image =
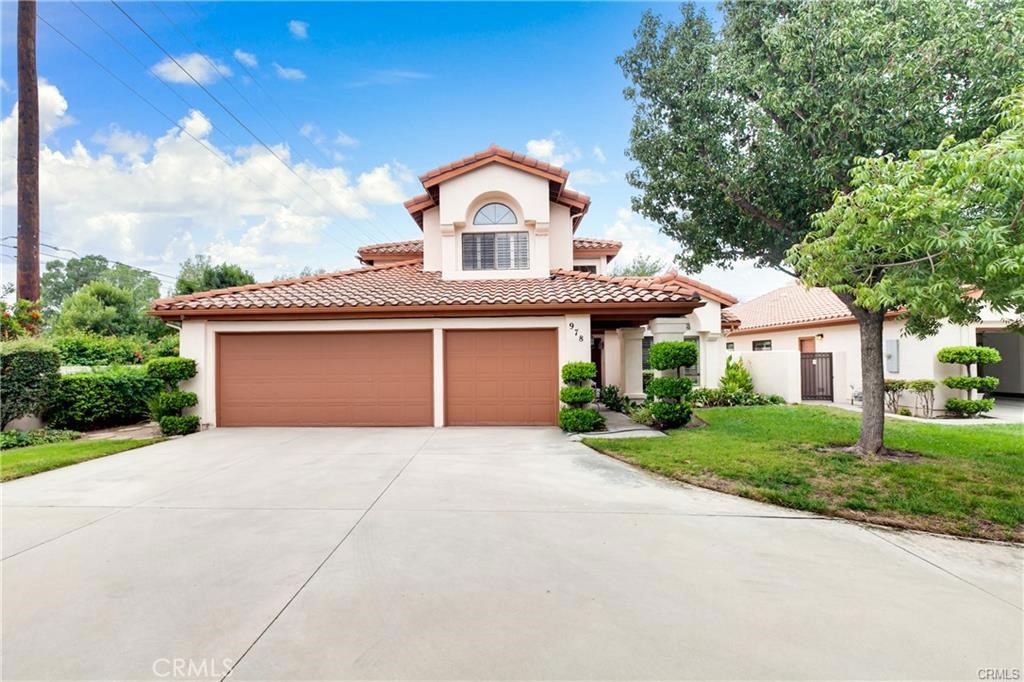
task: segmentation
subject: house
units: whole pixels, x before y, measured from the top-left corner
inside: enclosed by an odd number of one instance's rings
[[[861,389],[861,366],[859,328],[846,305],[828,288],[810,288],[794,283],[732,307],[731,311],[742,322],[724,338],[725,352],[743,358],[750,367],[757,390],[783,395],[789,401],[816,399],[849,402]],[[888,315],[883,327],[886,378],[941,380],[961,373],[961,367],[938,362],[935,356],[940,349],[948,346],[983,345],[997,348],[1003,357],[1002,363],[983,367],[983,373],[1000,378],[1000,394],[1021,396],[1024,392],[1024,337],[1007,329],[1008,322],[986,308],[981,324],[962,326],[944,323],[936,335],[922,339],[904,334],[905,323],[895,311]],[[935,405],[941,408],[949,397],[962,397],[962,393],[938,386]],[[908,407],[914,408],[914,396],[906,394],[902,402]]]
[[[736,303],[732,297],[674,273],[651,278],[613,277],[609,264],[620,249],[620,243],[574,236],[589,208],[590,198],[568,188],[567,170],[494,146],[420,176],[424,192],[404,204],[421,235],[420,239],[364,246],[357,252],[363,267],[341,272],[198,293],[154,301],[152,314],[180,327],[180,353],[197,361],[198,375],[185,386],[198,394],[200,419],[207,426],[306,425],[545,425],[556,424],[560,367],[568,362],[593,360],[599,365],[601,383],[619,385],[628,396],[641,397],[644,329],[659,340],[695,337],[701,344],[701,376],[708,383],[717,382],[722,362],[719,339],[737,321],[724,310]]]

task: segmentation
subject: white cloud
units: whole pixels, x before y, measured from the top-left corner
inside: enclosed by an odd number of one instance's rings
[[[306,80],[306,74],[301,70],[297,68],[284,67],[275,62],[273,66],[278,77],[285,80]]]
[[[555,131],[548,137],[528,140],[526,146],[528,155],[556,166],[562,166],[581,157],[579,149],[569,143],[559,131]]]
[[[140,157],[148,151],[152,143],[149,137],[143,133],[123,130],[116,124],[112,124],[106,131],[99,131],[93,136],[93,140],[103,145],[106,152],[112,154],[125,156],[131,158]]]
[[[623,242],[623,248],[613,261],[613,265],[626,264],[638,255],[643,254],[659,259],[669,268],[674,266],[674,258],[680,246],[641,217],[624,208],[618,210],[615,223],[605,226],[603,237]],[[756,268],[751,261],[737,261],[731,269],[708,267],[697,273],[684,273],[709,285],[727,292],[744,301],[793,282],[792,278],[776,270]]]
[[[166,82],[192,85],[193,81],[189,74],[202,84],[209,84],[223,77],[228,77],[232,75],[231,69],[222,63],[199,53],[190,53],[176,57],[174,60],[168,57],[157,63],[150,69],[152,73]]]
[[[0,78],[0,92],[11,92],[12,90],[8,85],[5,79]]]
[[[358,140],[342,131],[338,131],[337,135],[335,139],[335,144],[342,146],[354,146],[358,144]]]
[[[399,84],[404,82],[422,80],[432,78],[432,75],[427,73],[419,71],[400,69],[373,70],[363,79],[348,83],[348,87],[363,87],[375,85],[392,85]]]
[[[287,25],[289,31],[294,38],[301,40],[308,39],[308,33],[309,23],[304,21],[294,19],[289,21]]]
[[[41,77],[38,81],[39,113],[40,135],[44,141],[59,129],[74,124],[76,120],[66,112],[69,104],[57,88]],[[4,148],[10,150],[11,156],[17,148],[17,118],[18,106],[15,102],[10,115],[0,123],[0,138],[8,145]]]
[[[603,150],[599,145],[595,145],[592,150],[592,155],[598,162],[602,163],[606,163],[606,156]]]
[[[571,171],[570,178],[571,185],[592,185],[608,183],[611,179],[610,175],[604,172],[588,168],[582,168]]]
[[[212,125],[200,111],[192,111],[179,122],[184,128],[215,150],[221,161],[175,127],[150,142],[145,135],[113,126],[97,134],[104,148],[93,152],[79,141],[66,150],[44,144],[40,147],[42,228],[48,242],[83,254],[93,253],[173,275],[183,259],[200,252],[241,264],[262,278],[309,264],[337,268],[346,262],[317,262],[329,233],[342,240],[346,258],[366,239],[373,205],[399,204],[406,194],[401,185],[408,182],[407,169],[393,162],[368,170],[354,179],[344,168],[293,162],[287,145],[273,146],[274,152],[290,162],[298,176],[317,189],[314,193],[259,145],[238,149],[220,149],[211,140]],[[40,83],[40,115],[45,135],[70,120],[67,103],[56,87]],[[14,158],[3,157],[0,192],[3,224],[14,224],[15,186]],[[16,109],[0,123],[0,145],[11,150],[16,140]]]
[[[258,58],[252,53],[247,52],[240,49],[236,49],[233,54],[234,58],[243,65],[250,68],[254,68],[258,67]]]

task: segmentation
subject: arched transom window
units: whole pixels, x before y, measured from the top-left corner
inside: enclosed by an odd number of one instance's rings
[[[473,221],[473,225],[514,225],[518,222],[514,212],[507,206],[498,202],[493,202],[485,205],[476,212]]]

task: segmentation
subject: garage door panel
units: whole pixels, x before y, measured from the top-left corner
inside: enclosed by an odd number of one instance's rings
[[[428,331],[413,332],[228,334],[218,334],[218,424],[224,426],[294,426],[429,425],[433,424],[432,375],[432,333]]]
[[[552,329],[530,330],[454,330],[445,333],[445,383],[446,423],[450,425],[548,425],[556,423],[558,403],[557,352],[557,331]]]

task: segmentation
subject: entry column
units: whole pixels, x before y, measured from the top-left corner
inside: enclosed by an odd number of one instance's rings
[[[645,331],[641,328],[625,328],[617,330],[621,344],[623,394],[631,399],[642,400],[645,396],[643,388],[642,351],[642,340]]]

